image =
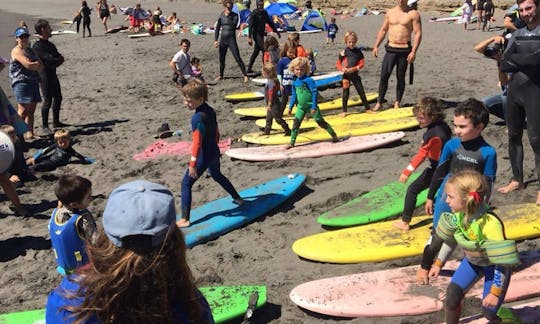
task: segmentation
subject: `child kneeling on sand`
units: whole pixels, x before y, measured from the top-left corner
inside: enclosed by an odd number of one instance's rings
[[[92,183],[87,179],[79,176],[71,175],[62,175],[59,179],[55,189],[55,193],[59,201],[58,207],[54,209],[48,227],[52,245],[57,263],[57,271],[64,276],[72,273],[89,262],[86,250],[86,245],[93,240],[96,230],[95,220],[87,209],[92,199]]]

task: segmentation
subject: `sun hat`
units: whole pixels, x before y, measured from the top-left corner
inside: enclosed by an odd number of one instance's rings
[[[27,28],[23,27],[19,27],[15,30],[14,35],[14,36],[18,38],[24,35],[29,36],[30,36],[29,32],[28,32]]]
[[[419,0],[408,0],[407,5],[410,6],[417,2]]]
[[[176,214],[173,194],[164,186],[144,180],[136,180],[122,185],[111,192],[103,214],[103,227],[106,234],[113,244],[118,247],[129,248],[152,248],[160,245],[164,240],[171,225],[175,224],[176,218]]]

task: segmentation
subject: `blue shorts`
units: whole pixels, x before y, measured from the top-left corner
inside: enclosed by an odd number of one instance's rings
[[[12,85],[13,94],[17,102],[21,104],[27,104],[35,102],[40,102],[42,101],[39,88],[39,84],[37,81],[32,83],[28,82],[18,82]]]

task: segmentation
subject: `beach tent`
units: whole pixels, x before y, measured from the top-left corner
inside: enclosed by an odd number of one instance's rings
[[[325,20],[320,11],[316,10],[309,10],[305,16],[305,18],[301,28],[302,31],[307,30],[327,30],[327,25]]]
[[[264,8],[270,16],[281,16],[294,13],[298,10],[295,6],[288,3],[268,3]]]

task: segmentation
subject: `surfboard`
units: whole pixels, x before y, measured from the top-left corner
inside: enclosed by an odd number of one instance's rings
[[[247,117],[255,117],[264,118],[266,115],[266,107],[262,106],[260,107],[244,108],[240,108],[233,110],[236,114]],[[342,108],[342,98],[338,98],[333,100],[324,102],[318,103],[319,110],[323,111]],[[362,100],[357,96],[351,97],[348,101],[348,107],[352,107],[362,105]],[[367,100],[371,102],[377,99],[378,95],[377,93],[366,93]],[[291,110],[293,115],[296,111],[296,106]]]
[[[416,285],[414,276],[419,266],[413,266],[321,279],[304,283],[294,288],[289,295],[291,300],[300,307],[319,313],[334,316],[346,317],[405,316],[426,314],[442,310],[446,290],[454,271],[460,263],[456,261],[449,261],[445,266],[440,276],[431,280],[429,285]],[[531,251],[521,254],[523,263],[513,274],[506,296],[505,301],[510,302],[540,295],[540,251]],[[483,287],[483,280],[479,280],[466,295],[481,299]]]
[[[73,24],[73,20],[64,20],[62,21],[58,22],[61,24]]]
[[[501,306],[512,312],[516,318],[520,320],[521,324],[531,324],[540,323],[540,298],[513,303],[510,305],[505,305]],[[490,322],[480,313],[473,315],[460,319],[460,324],[487,324]]]
[[[325,115],[324,118],[332,126],[340,124],[363,122],[392,119],[410,117],[414,116],[411,106],[398,109],[388,109],[380,112],[372,113],[349,113],[344,118],[336,114],[332,115]],[[317,127],[316,122],[312,119],[302,121],[300,129]],[[266,123],[266,119],[259,119],[255,121],[257,126],[264,128]],[[281,127],[274,119],[270,129],[281,130],[283,129]],[[285,116],[284,118],[292,129],[293,123],[293,116]]]
[[[68,30],[55,30],[50,33],[53,35],[58,35],[73,34],[77,34],[77,32],[76,31]]]
[[[393,182],[373,190],[349,201],[344,204],[321,215],[317,218],[317,222],[323,225],[344,227],[347,226],[360,225],[379,221],[390,217],[399,215],[403,210],[404,200],[408,186],[421,174],[418,172],[411,175],[405,184],[398,181]],[[417,200],[416,207],[422,205],[427,200],[427,190],[425,190],[418,195]]]
[[[15,157],[15,147],[9,136],[5,132],[0,132],[0,173],[4,173],[5,171],[9,169]]]
[[[242,205],[236,205],[230,196],[224,197],[205,204],[191,211],[190,220],[191,226],[186,228],[182,228],[187,246],[191,247],[216,238],[237,228],[267,213],[284,202],[294,194],[305,181],[305,175],[301,174],[289,174],[289,175],[275,179],[241,191],[239,193],[242,198],[247,201]],[[181,215],[177,215],[177,219],[180,219]]]
[[[423,253],[424,246],[430,234],[430,228],[432,224],[432,218],[428,216],[413,217],[410,231],[402,231],[393,226],[393,221],[375,223],[316,234],[299,239],[293,243],[292,250],[301,257],[315,261],[335,263],[347,263],[376,262],[416,256]],[[499,206],[494,211],[504,223],[506,235],[508,239],[518,240],[540,236],[540,207],[532,203]]]
[[[405,136],[405,132],[394,132],[390,133],[378,134],[347,138],[337,143],[333,143],[328,141],[300,144],[288,150],[285,149],[286,145],[279,145],[275,146],[271,145],[255,147],[237,148],[230,149],[224,153],[232,158],[250,161],[271,161],[304,158],[311,158],[329,155],[342,154],[363,151],[384,145],[401,139]]]
[[[146,32],[145,33],[141,33],[131,34],[128,35],[129,38],[135,38],[150,37],[151,35],[150,33]]]
[[[343,80],[342,79],[342,74],[344,73],[337,71],[333,72],[332,72],[320,74],[313,76],[312,77],[312,78],[315,82],[324,80],[325,79],[332,79],[338,77],[337,81],[333,81],[335,82]],[[251,80],[252,82],[257,84],[264,85],[267,83],[267,78],[252,78]]]
[[[254,91],[256,92],[251,92],[237,93],[225,95],[225,100],[235,102],[255,100],[264,99],[264,92],[260,91]],[[333,72],[325,75],[324,76],[314,77],[315,87],[320,88],[325,87],[338,82],[341,82],[343,78],[343,72]]]
[[[331,126],[339,137],[345,137],[366,135],[398,131],[416,127],[418,126],[418,121],[413,117],[409,117],[400,119],[382,120],[334,125]],[[283,136],[283,132],[272,131],[269,135],[265,135],[260,132],[246,134],[242,136],[242,141],[249,143],[272,145],[288,144],[290,141],[290,137]],[[316,141],[330,140],[331,136],[326,130],[317,126],[312,128],[301,129],[297,137],[296,143],[304,143]]]
[[[240,285],[236,286],[217,286],[201,287],[200,290],[207,300],[210,306],[215,323],[223,323],[243,315],[247,309],[249,297],[257,291],[258,297],[256,308],[263,306],[266,302],[267,298],[267,293],[266,286],[248,285]],[[34,310],[4,314],[0,315],[0,324],[45,324],[45,309]]]

